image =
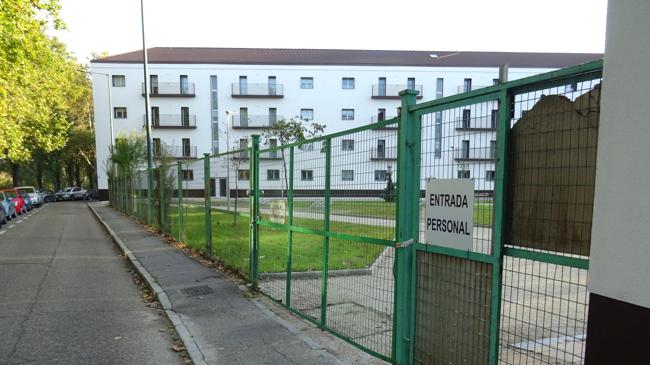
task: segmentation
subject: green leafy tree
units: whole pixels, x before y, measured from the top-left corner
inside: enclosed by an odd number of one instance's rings
[[[396,185],[393,181],[392,176],[392,170],[390,164],[387,169],[386,176],[386,187],[383,192],[382,197],[386,202],[393,202],[395,201],[396,193]]]
[[[319,135],[323,133],[326,126],[318,123],[312,122],[310,123],[297,118],[293,118],[291,119],[278,121],[272,126],[265,129],[263,136],[267,144],[268,144],[271,139],[276,139],[280,146],[297,142],[301,142]],[[280,151],[283,165],[284,185],[285,189],[282,189],[282,197],[284,197],[284,191],[288,186],[287,165],[286,161],[285,148]]]

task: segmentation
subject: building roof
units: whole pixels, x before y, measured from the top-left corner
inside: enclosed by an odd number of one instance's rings
[[[510,67],[547,68],[560,68],[583,63],[602,58],[604,54],[596,53],[533,53],[511,52],[472,52],[361,50],[315,49],[277,49],[255,48],[200,48],[178,47],[156,47],[148,49],[148,62],[156,64],[239,64],[262,65],[340,65],[363,66],[404,66],[427,67],[498,67],[507,63]],[[92,63],[142,63],[142,50],[109,56],[93,60]]]

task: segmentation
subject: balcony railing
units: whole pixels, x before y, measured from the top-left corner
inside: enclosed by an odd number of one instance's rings
[[[163,97],[195,97],[195,87],[194,83],[166,82],[157,82],[159,83],[149,85],[150,89],[150,96],[154,97],[158,96]],[[145,96],[145,90],[144,83],[142,83],[142,95]]]
[[[161,157],[163,151],[167,156],[174,158],[181,159],[192,159],[197,158],[197,146],[173,146],[164,145],[160,146],[154,146],[153,151],[154,157]]]
[[[397,158],[397,148],[395,147],[374,147],[371,151],[371,160],[396,160]]]
[[[233,129],[256,129],[272,127],[278,120],[283,120],[285,117],[278,115],[252,115],[238,114],[233,116]]]
[[[163,129],[196,129],[196,116],[192,114],[188,115],[178,114],[161,114],[157,115],[153,114],[151,116],[151,124],[152,128]],[[146,115],[143,115],[143,120],[146,124]]]
[[[458,161],[492,161],[496,160],[496,149],[491,147],[482,147],[484,148],[460,149],[454,151],[454,159]]]
[[[379,99],[400,99],[399,92],[400,92],[409,88],[408,85],[382,85],[374,84],[372,87],[372,98]],[[417,99],[421,99],[423,96],[423,85],[415,85],[414,91],[418,91]]]
[[[377,115],[375,115],[371,117],[371,123],[376,123],[383,122],[383,121],[395,118],[397,116],[393,116],[381,117]],[[394,130],[398,129],[398,123],[395,123],[387,125],[381,127],[377,127],[373,129],[382,130]]]
[[[463,93],[487,87],[487,85],[472,85],[470,89],[471,90],[466,90],[465,87],[465,85],[459,85],[457,88],[457,92],[459,93]]]
[[[232,97],[245,98],[283,98],[284,95],[283,90],[283,84],[269,84],[233,83],[231,87],[231,93]]]
[[[487,116],[476,117],[466,118],[462,118],[456,119],[455,124],[457,130],[473,131],[496,131],[496,120],[489,115]]]
[[[278,160],[282,158],[282,152],[280,151],[269,151],[271,152],[266,152],[260,153],[260,159],[269,160]]]

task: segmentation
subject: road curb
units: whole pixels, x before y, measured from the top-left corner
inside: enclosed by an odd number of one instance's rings
[[[167,294],[154,278],[119,237],[97,212],[92,205],[97,203],[88,203],[87,205],[97,219],[103,226],[138,273],[142,276],[149,287],[153,290],[167,317],[174,326],[177,333],[184,345],[192,361],[196,365],[207,365],[205,358],[183,321],[179,314],[175,312]]]

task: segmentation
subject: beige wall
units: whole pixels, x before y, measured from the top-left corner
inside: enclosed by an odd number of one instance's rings
[[[606,45],[596,181],[594,216],[592,235],[590,277],[589,290],[595,293],[650,308],[650,0],[609,0],[608,11]]]

